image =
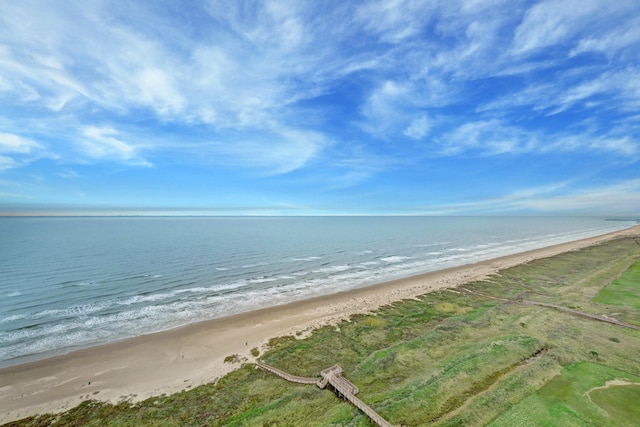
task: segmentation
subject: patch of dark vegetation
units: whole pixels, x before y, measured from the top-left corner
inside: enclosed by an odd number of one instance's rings
[[[230,355],[224,358],[224,363],[229,363],[233,364],[237,363],[241,363],[247,360],[244,358],[237,354],[232,354],[234,355]]]

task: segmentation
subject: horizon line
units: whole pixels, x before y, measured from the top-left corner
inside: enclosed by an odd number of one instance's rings
[[[125,213],[119,214],[97,213],[4,213],[0,212],[0,218],[126,218],[160,218],[181,217],[185,218],[208,217],[214,218],[235,217],[252,217],[256,218],[263,217],[597,217],[613,221],[617,220],[624,221],[640,221],[640,216],[632,214],[574,213],[476,213],[390,213],[386,214],[380,213],[329,213],[295,214],[280,213],[274,214],[245,214],[241,213],[227,214],[208,214],[196,213],[192,214],[186,213],[173,214],[161,213]]]

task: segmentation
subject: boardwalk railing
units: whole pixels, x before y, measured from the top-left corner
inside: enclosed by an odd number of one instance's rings
[[[336,365],[321,371],[321,378],[314,378],[295,376],[276,368],[261,362],[256,362],[256,365],[261,368],[291,382],[302,384],[314,384],[323,390],[327,385],[331,385],[338,394],[348,400],[355,406],[362,411],[375,423],[381,427],[393,427],[390,423],[385,420],[370,407],[354,395],[359,392],[359,388],[342,376],[342,368]]]
[[[319,380],[318,378],[311,378],[291,375],[283,371],[271,366],[265,364],[260,362],[256,362],[256,365],[261,368],[285,379],[288,381],[301,384],[317,384]]]
[[[381,427],[392,427],[392,425],[383,418],[369,406],[354,395],[360,391],[357,387],[345,378],[342,375],[342,367],[335,365],[322,371],[321,374],[324,380],[328,383],[339,393],[346,399],[363,412],[374,422]]]

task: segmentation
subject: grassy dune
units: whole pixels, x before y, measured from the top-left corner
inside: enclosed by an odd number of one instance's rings
[[[622,238],[604,244],[540,260],[506,270],[484,281],[472,282],[456,290],[438,292],[385,306],[374,315],[355,316],[348,322],[316,330],[309,338],[282,337],[271,341],[271,349],[261,356],[262,361],[299,376],[317,376],[320,370],[336,363],[342,366],[348,379],[360,387],[359,397],[394,425],[472,426],[477,425],[621,425],[638,417],[636,406],[640,385],[640,332],[578,317],[544,307],[518,304],[523,299],[557,304],[590,313],[611,316],[627,323],[640,325],[640,281],[638,277],[640,244],[633,238]],[[263,426],[370,426],[369,418],[331,393],[309,386],[291,384],[247,364],[216,382],[169,396],[156,397],[137,403],[122,402],[117,405],[88,401],[63,414],[34,417],[11,424],[23,426],[56,425],[144,425],[163,426],[196,425]],[[506,298],[517,302],[507,302],[495,298]]]

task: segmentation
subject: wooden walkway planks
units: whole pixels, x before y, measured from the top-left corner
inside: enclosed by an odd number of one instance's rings
[[[354,395],[345,395],[345,399],[346,398],[355,406],[363,412],[376,424],[381,427],[394,427],[371,408]]]
[[[342,376],[342,369],[338,364],[321,371],[322,378],[314,378],[295,376],[261,362],[256,362],[257,366],[263,369],[291,382],[303,384],[314,384],[323,390],[329,383],[337,393],[346,399],[363,412],[375,423],[381,427],[392,427],[392,425],[383,418],[365,403],[355,396],[359,392],[359,388]]]
[[[335,366],[326,370],[322,371],[323,378],[327,379],[328,383],[346,399],[350,401],[355,406],[362,411],[376,424],[381,427],[393,427],[390,423],[385,420],[370,407],[354,395],[359,391],[358,388],[345,378],[342,375],[342,370],[337,364]]]
[[[291,375],[274,367],[256,361],[256,365],[261,368],[278,376],[279,376],[288,381],[301,384],[317,384],[319,380],[318,378],[313,378],[297,376]]]
[[[323,379],[318,385],[320,388],[324,388],[328,382],[335,387],[336,384],[339,384],[341,388],[345,390],[349,393],[355,395],[359,393],[359,388],[342,376],[342,369],[339,365],[335,365],[320,372]],[[321,386],[322,383],[325,386]]]

